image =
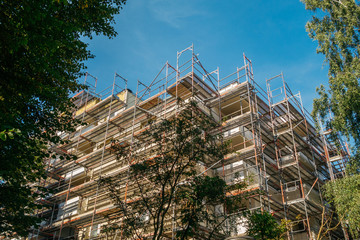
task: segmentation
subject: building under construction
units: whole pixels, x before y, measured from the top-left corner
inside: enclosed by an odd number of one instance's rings
[[[278,219],[286,219],[292,222],[290,230],[287,235],[288,239],[315,239],[320,227],[324,207],[329,210],[321,194],[322,185],[343,175],[347,159],[349,155],[346,145],[339,141],[335,143],[326,136],[330,132],[324,129],[317,131],[302,103],[300,93],[294,94],[287,85],[282,74],[266,80],[266,91],[255,82],[251,61],[244,55],[244,65],[228,76],[221,78],[219,70],[207,71],[203,66],[194,52],[194,47],[190,47],[177,53],[176,67],[166,63],[152,82],[148,84],[138,81],[136,91],[129,90],[126,79],[116,73],[112,85],[101,92],[97,91],[97,79],[88,73],[85,78],[88,89],[79,93],[74,97],[75,105],[74,118],[78,119],[81,123],[74,133],[58,133],[68,143],[51,147],[59,157],[47,160],[48,179],[42,184],[53,191],[44,201],[49,207],[37,213],[44,219],[39,229],[34,229],[29,236],[30,239],[100,239],[105,238],[100,229],[119,211],[109,197],[106,189],[100,185],[98,180],[102,177],[128,172],[129,163],[118,161],[110,150],[113,140],[129,145],[142,141],[141,134],[146,129],[149,117],[158,121],[171,116],[177,107],[178,99],[185,100],[192,99],[200,110],[218,121],[219,130],[226,140],[231,140],[231,153],[218,162],[211,163],[205,166],[211,174],[220,176],[229,184],[242,180],[247,182],[247,192],[254,192],[245,203],[246,209],[268,211]],[[235,216],[237,226],[230,236],[222,236],[227,239],[246,239],[246,219]],[[327,234],[328,239],[347,239],[346,231],[339,228]],[[124,239],[119,231],[110,239]],[[65,157],[69,154],[76,155],[77,160],[69,160]],[[126,199],[128,189],[124,181],[124,198]],[[168,237],[164,235],[164,239],[171,239],[171,233]]]

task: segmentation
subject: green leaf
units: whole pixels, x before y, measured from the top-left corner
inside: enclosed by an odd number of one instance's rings
[[[0,139],[3,139],[1,140],[6,141],[7,136],[5,132],[5,131],[1,132],[0,133]]]
[[[10,139],[14,139],[14,134],[13,133],[9,131],[7,134]]]

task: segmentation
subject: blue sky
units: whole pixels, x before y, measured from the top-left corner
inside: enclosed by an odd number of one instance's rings
[[[89,48],[96,57],[86,62],[89,73],[99,78],[98,88],[101,89],[111,85],[116,72],[129,80],[129,88],[135,91],[137,79],[149,84],[167,60],[172,65],[176,66],[176,53],[193,44],[195,50],[204,66],[210,71],[220,67],[220,77],[225,76],[235,71],[237,67],[243,66],[243,53],[253,61],[255,80],[266,90],[265,79],[269,78],[283,72],[287,82],[294,92],[301,91],[304,106],[311,111],[312,99],[316,96],[315,91],[316,86],[327,82],[327,68],[323,62],[324,57],[316,53],[317,43],[312,41],[308,36],[305,29],[305,24],[311,17],[311,13],[305,10],[304,5],[298,0],[158,0],[129,0],[122,11],[116,18],[115,26],[118,36],[110,40],[104,37],[96,37],[89,41]]]

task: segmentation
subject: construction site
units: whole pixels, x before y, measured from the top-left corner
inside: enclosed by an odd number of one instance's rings
[[[85,83],[89,88],[74,96],[75,105],[74,118],[81,122],[74,133],[58,133],[62,139],[67,140],[66,144],[51,147],[58,157],[47,160],[47,179],[42,184],[53,192],[44,201],[49,207],[38,212],[39,216],[45,219],[39,228],[30,232],[29,239],[125,239],[119,231],[107,238],[100,229],[111,221],[115,221],[118,211],[116,205],[110,199],[106,189],[99,184],[98,180],[103,177],[127,173],[130,164],[125,161],[118,161],[115,155],[109,150],[114,140],[128,146],[145,140],[141,136],[147,125],[149,117],[157,122],[170,117],[178,110],[178,99],[195,101],[200,111],[216,120],[218,124],[218,129],[226,140],[231,140],[231,152],[220,161],[204,165],[209,174],[221,177],[230,185],[240,180],[247,182],[247,192],[254,192],[245,204],[245,209],[251,210],[268,211],[278,220],[284,219],[292,221],[291,228],[287,234],[287,239],[315,239],[319,231],[323,214],[330,210],[322,195],[321,188],[326,182],[343,176],[349,153],[346,143],[341,141],[340,137],[335,141],[329,137],[331,130],[324,127],[317,129],[310,115],[303,106],[300,93],[294,94],[281,74],[267,79],[266,86],[260,87],[255,79],[251,60],[243,54],[243,63],[232,73],[224,77],[220,77],[220,70],[207,71],[200,61],[193,45],[177,53],[176,66],[166,63],[154,79],[148,85],[138,80],[136,89],[128,90],[128,80],[120,75],[115,73],[113,84],[103,91],[97,91],[97,78],[87,73],[85,77]],[[234,214],[236,229],[228,236],[223,236],[215,239],[250,239],[246,233],[246,219]],[[347,239],[347,232],[341,227],[327,233],[327,239]],[[124,177],[123,190],[125,202],[131,200],[128,186]],[[169,228],[162,239],[174,239],[174,228]],[[76,160],[66,159],[67,154],[78,156]]]

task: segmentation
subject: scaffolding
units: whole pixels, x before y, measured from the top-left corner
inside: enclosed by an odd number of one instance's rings
[[[182,109],[177,100],[187,101],[192,100],[203,113],[214,118],[218,123],[218,128],[213,131],[222,133],[225,140],[231,140],[231,153],[225,156],[223,161],[204,163],[209,174],[221,176],[230,185],[240,181],[247,181],[246,191],[253,192],[243,205],[248,209],[271,212],[277,219],[291,220],[293,228],[288,233],[288,239],[315,239],[319,227],[324,201],[321,194],[321,186],[327,181],[333,180],[343,174],[349,154],[343,142],[335,143],[328,138],[325,129],[319,134],[302,104],[301,95],[292,93],[282,74],[266,80],[266,92],[255,81],[251,60],[243,54],[244,64],[233,73],[221,78],[219,68],[209,72],[203,67],[192,45],[178,53],[175,68],[167,62],[149,85],[137,80],[136,93],[127,88],[128,80],[115,73],[112,85],[103,91],[97,92],[97,78],[87,73],[85,77],[85,83],[89,88],[74,96],[74,116],[80,123],[75,132],[61,133],[57,134],[67,143],[51,147],[58,156],[47,160],[47,170],[48,178],[43,184],[54,193],[42,200],[48,204],[38,215],[47,220],[29,235],[29,239],[102,239],[100,228],[117,218],[119,211],[109,197],[106,189],[99,184],[101,177],[122,176],[118,187],[122,189],[121,198],[130,202],[135,195],[128,182],[128,173],[130,162],[118,161],[114,153],[110,151],[114,140],[121,146],[132,146],[142,144],[146,150],[147,141],[142,134],[149,127],[149,120],[161,121],[177,114]],[[246,219],[234,214],[233,218],[238,225],[231,235],[229,239],[241,239],[246,236]],[[343,239],[342,231],[332,231],[328,236],[332,239]],[[77,156],[76,161],[65,157],[70,154]],[[123,239],[121,233],[116,233],[113,239]],[[170,232],[175,231],[174,226],[170,226]],[[149,156],[144,152],[144,158]]]

